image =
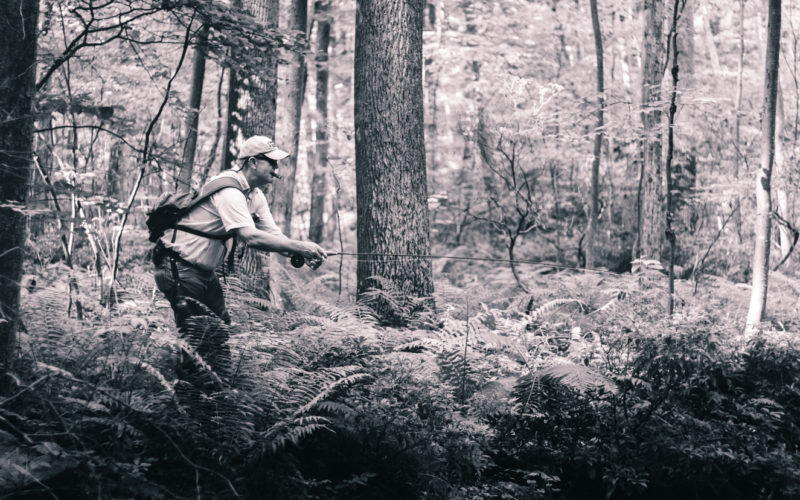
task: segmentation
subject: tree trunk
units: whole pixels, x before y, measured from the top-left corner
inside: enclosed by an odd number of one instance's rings
[[[229,86],[228,124],[226,135],[226,168],[231,165],[235,156],[236,147],[239,142],[254,135],[263,135],[274,138],[276,118],[277,76],[277,59],[273,49],[257,55],[264,59],[261,74],[241,74],[232,68],[230,73]],[[275,30],[278,26],[278,0],[234,0],[234,7],[239,7],[254,18],[268,30]]]
[[[309,239],[320,244],[323,240],[324,220],[324,206],[327,187],[328,137],[328,107],[329,51],[331,27],[331,19],[329,13],[329,0],[316,0],[314,9],[317,22],[317,49],[315,59],[315,63],[317,79],[316,88],[316,107],[318,123],[316,129],[313,174],[311,185],[311,193]]]
[[[745,18],[744,14],[745,0],[739,0],[739,42],[738,55],[737,78],[735,100],[734,139],[734,178],[738,178],[740,161],[742,154],[740,143],[740,131],[743,85],[743,78],[744,56],[745,47],[744,42],[744,22]]]
[[[755,245],[753,261],[753,281],[751,297],[746,326],[748,332],[752,331],[763,318],[766,305],[768,282],[771,218],[772,209],[771,204],[770,187],[775,148],[775,125],[779,62],[781,18],[781,0],[769,0],[768,28],[765,67],[764,97],[762,117],[762,142],[760,166],[756,176],[756,200],[757,204],[754,224],[755,232]]]
[[[277,79],[277,60],[274,49],[258,54],[264,61],[260,74],[242,74],[232,67],[230,71],[226,137],[225,142],[225,159],[224,168],[230,168],[234,160],[238,144],[245,139],[255,135],[274,137],[276,117]],[[240,6],[244,12],[253,16],[267,30],[277,30],[278,18],[278,0],[234,0],[234,7]],[[272,274],[268,271],[255,278],[262,288],[262,292],[273,299],[277,299],[275,283],[271,278]],[[244,255],[244,259],[252,258],[258,262],[257,269],[270,270],[270,254],[248,249],[253,255]]]
[[[177,182],[177,191],[186,192],[190,191],[197,143],[199,115],[205,76],[205,72],[208,44],[209,27],[206,23],[200,29],[194,52],[191,91],[186,123],[187,136],[184,148],[182,167]]]
[[[641,117],[644,137],[643,146],[642,193],[640,240],[640,257],[650,259],[660,259],[665,220],[663,207],[662,166],[662,148],[661,137],[662,131],[661,86],[663,75],[663,0],[645,0],[646,17],[644,35],[644,62],[642,72]]]
[[[229,70],[227,86],[228,90],[227,94],[226,125],[223,145],[221,170],[226,170],[232,167],[236,157],[237,142],[239,131],[239,121],[236,116],[238,105],[238,97],[239,93],[236,89],[238,85],[239,78],[234,67],[230,65]],[[234,0],[234,4],[239,3]]]
[[[19,0],[0,2],[0,17],[3,27],[0,32],[0,97],[0,163],[0,277],[2,284],[0,288],[0,394],[7,394],[10,387],[10,378],[5,375],[11,370],[15,358],[19,323],[20,280],[22,276],[23,252],[26,234],[26,216],[22,211],[27,200],[28,183],[33,155],[33,123],[32,104],[35,92],[37,33],[39,2],[35,0]]]
[[[714,35],[711,29],[708,8],[704,3],[701,8],[701,22],[704,40],[713,71],[712,75],[719,75],[721,71],[721,66],[718,52],[714,38]]]
[[[676,244],[676,236],[673,229],[673,195],[672,164],[674,148],[674,122],[677,109],[677,101],[679,77],[679,52],[678,21],[680,0],[674,0],[670,36],[672,41],[668,45],[668,52],[671,48],[671,58],[672,64],[671,71],[672,83],[668,113],[668,125],[667,148],[664,171],[666,175],[666,210],[665,233],[669,243],[668,282],[668,313],[671,317],[674,310],[674,267]]]
[[[775,135],[774,172],[774,176],[777,182],[776,191],[776,200],[778,204],[777,209],[779,213],[785,220],[790,221],[791,216],[788,212],[788,196],[786,188],[786,181],[784,145],[785,114],[783,94],[780,83],[780,79],[778,76],[777,90]],[[782,225],[778,225],[778,239],[780,251],[780,260],[783,260],[791,251],[793,239],[793,235],[789,227]]]
[[[599,167],[602,150],[605,102],[604,101],[603,48],[603,42],[597,7],[597,0],[590,0],[590,5],[596,52],[596,70],[598,101],[596,128],[594,140],[593,158],[591,176],[591,195],[590,210],[586,238],[586,268],[591,269],[595,267],[595,259],[594,244],[596,228],[598,220],[599,200]]]
[[[290,71],[286,87],[288,90],[286,98],[286,120],[282,120],[280,137],[276,138],[291,155],[281,162],[281,172],[283,178],[275,189],[271,209],[273,214],[286,235],[290,235],[293,210],[293,194],[294,194],[301,128],[302,106],[304,100],[306,84],[306,66],[304,53],[292,51],[290,55]],[[304,32],[308,38],[308,0],[291,0],[291,14],[288,29]]]
[[[386,283],[371,278],[378,276],[390,282],[395,290],[407,296],[430,297],[434,291],[430,259],[392,257],[386,254],[429,255],[430,246],[425,159],[422,83],[422,46],[423,0],[359,0],[356,21],[355,69],[354,75],[357,199],[357,230],[358,252],[374,255],[358,258],[357,289],[360,295],[375,287],[386,289]],[[405,321],[384,299],[376,304],[382,318],[389,323],[401,323]]]
[[[106,196],[119,201],[122,190],[122,182],[123,174],[122,170],[123,154],[123,143],[119,140],[114,140],[110,148],[108,169],[106,175]]]
[[[694,20],[695,2],[698,0],[684,0],[677,27],[677,31],[680,35],[677,39],[678,63],[680,68],[682,85],[684,89],[691,86],[694,74],[695,43],[694,40]]]

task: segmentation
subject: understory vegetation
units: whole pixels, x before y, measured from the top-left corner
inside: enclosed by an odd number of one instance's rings
[[[43,262],[33,255],[23,293],[24,325],[13,393],[0,402],[0,491],[5,498],[231,498],[346,499],[361,498],[544,499],[665,498],[785,499],[800,497],[800,369],[793,279],[776,272],[771,287],[773,321],[751,338],[741,335],[748,291],[722,278],[707,277],[695,292],[693,282],[677,281],[675,317],[664,315],[666,277],[641,265],[628,274],[555,272],[518,265],[531,293],[521,293],[510,270],[489,263],[448,261],[436,284],[436,313],[411,313],[400,292],[379,291],[409,322],[406,328],[381,326],[370,308],[340,295],[337,257],[317,271],[289,271],[273,264],[282,310],[255,293],[260,262],[246,259],[223,279],[234,321],[231,327],[212,320],[197,327],[230,330],[231,366],[218,390],[201,390],[177,380],[174,367],[181,348],[192,348],[177,336],[168,303],[153,287],[149,264],[140,256],[125,263],[118,301],[110,310],[99,302],[99,287],[88,272],[75,272],[84,320],[70,319],[65,264]],[[343,261],[345,278],[355,262]]]

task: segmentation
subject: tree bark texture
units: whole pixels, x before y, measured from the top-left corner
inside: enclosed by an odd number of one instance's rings
[[[7,392],[9,379],[4,375],[10,370],[15,356],[19,318],[20,282],[22,275],[23,251],[26,234],[26,216],[22,211],[27,200],[28,185],[33,155],[33,125],[32,104],[35,92],[37,29],[39,6],[38,0],[7,0],[0,3],[0,48],[0,134],[0,229],[0,310],[0,395]]]
[[[259,74],[242,74],[231,67],[229,82],[229,91],[225,148],[225,161],[224,168],[230,168],[234,161],[238,145],[247,138],[256,135],[261,135],[274,138],[276,119],[277,81],[277,59],[274,48],[258,55],[263,58],[264,64]],[[251,15],[266,29],[278,29],[278,0],[233,0],[234,8],[238,5],[247,13]],[[252,259],[257,262],[257,269],[267,270],[256,278],[262,289],[274,299],[277,299],[275,283],[270,277],[270,254],[248,248],[242,259]]]
[[[663,47],[663,0],[644,0],[645,10],[644,49],[644,59],[642,71],[641,117],[643,130],[643,150],[642,191],[640,227],[640,257],[650,259],[660,259],[665,224],[664,207],[662,153],[662,117],[661,86],[664,60]]]
[[[317,22],[317,47],[315,61],[317,79],[316,88],[316,108],[318,121],[315,134],[315,150],[313,156],[313,174],[311,184],[311,196],[309,230],[309,239],[320,244],[323,240],[324,222],[324,208],[327,185],[328,137],[328,108],[329,52],[331,27],[331,20],[328,0],[316,0],[314,9]]]
[[[304,101],[306,82],[306,66],[304,53],[292,51],[290,55],[290,71],[287,89],[286,107],[287,119],[282,121],[280,136],[276,138],[290,156],[281,162],[281,170],[283,179],[277,183],[270,209],[286,235],[290,235],[293,210],[293,202],[301,129],[302,105]],[[308,38],[308,0],[291,0],[291,14],[288,29],[303,32]]]
[[[199,31],[194,53],[191,89],[189,107],[186,124],[187,136],[184,147],[182,167],[177,182],[177,190],[183,192],[191,191],[191,183],[197,143],[199,115],[205,76],[209,29],[208,25],[203,25]]]
[[[781,18],[781,0],[769,0],[768,28],[765,67],[764,97],[762,116],[762,143],[759,169],[756,176],[756,211],[754,223],[755,237],[755,246],[753,260],[753,282],[750,303],[747,318],[747,330],[751,332],[763,318],[767,298],[771,224],[771,179],[775,150],[776,111],[777,103]]]
[[[596,76],[598,99],[597,117],[594,141],[593,158],[591,174],[591,197],[589,218],[586,236],[586,268],[591,269],[595,267],[595,253],[594,248],[596,228],[598,222],[599,200],[599,167],[602,150],[605,102],[604,97],[604,85],[603,42],[597,7],[597,0],[590,0],[590,5],[596,52]]]
[[[230,165],[236,156],[234,152],[241,141],[254,135],[263,135],[274,138],[276,118],[277,76],[277,59],[273,49],[258,55],[265,60],[260,74],[240,74],[232,68],[229,83],[228,121],[226,137],[226,166]],[[251,15],[266,29],[278,29],[278,0],[235,0],[234,7],[238,5],[247,13]]]
[[[392,257],[385,254],[430,254],[430,243],[425,158],[422,83],[422,50],[423,0],[359,0],[357,9],[354,83],[356,148],[357,208],[357,237],[359,253],[378,254],[359,258],[357,272],[357,287],[359,295],[381,284],[370,277],[379,276],[391,282],[396,289],[409,296],[428,297],[434,292],[430,259]],[[391,311],[379,304],[378,310],[384,318],[393,321],[386,313]]]

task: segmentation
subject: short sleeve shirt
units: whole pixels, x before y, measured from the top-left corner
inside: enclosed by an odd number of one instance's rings
[[[245,227],[255,227],[274,235],[283,235],[273,219],[265,196],[259,188],[251,188],[241,172],[227,170],[212,179],[224,176],[232,177],[238,181],[242,189],[224,188],[214,194],[194,208],[188,215],[181,219],[180,224],[210,234],[223,235]],[[167,230],[161,240],[164,245],[176,252],[185,260],[205,270],[213,270],[221,264],[226,254],[226,242],[204,237],[178,230],[174,232],[174,243],[172,230]]]

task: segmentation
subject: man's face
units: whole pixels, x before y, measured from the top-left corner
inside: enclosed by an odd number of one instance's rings
[[[263,155],[254,157],[255,164],[254,169],[257,175],[257,185],[271,184],[277,176],[278,166],[278,161],[269,158]]]

